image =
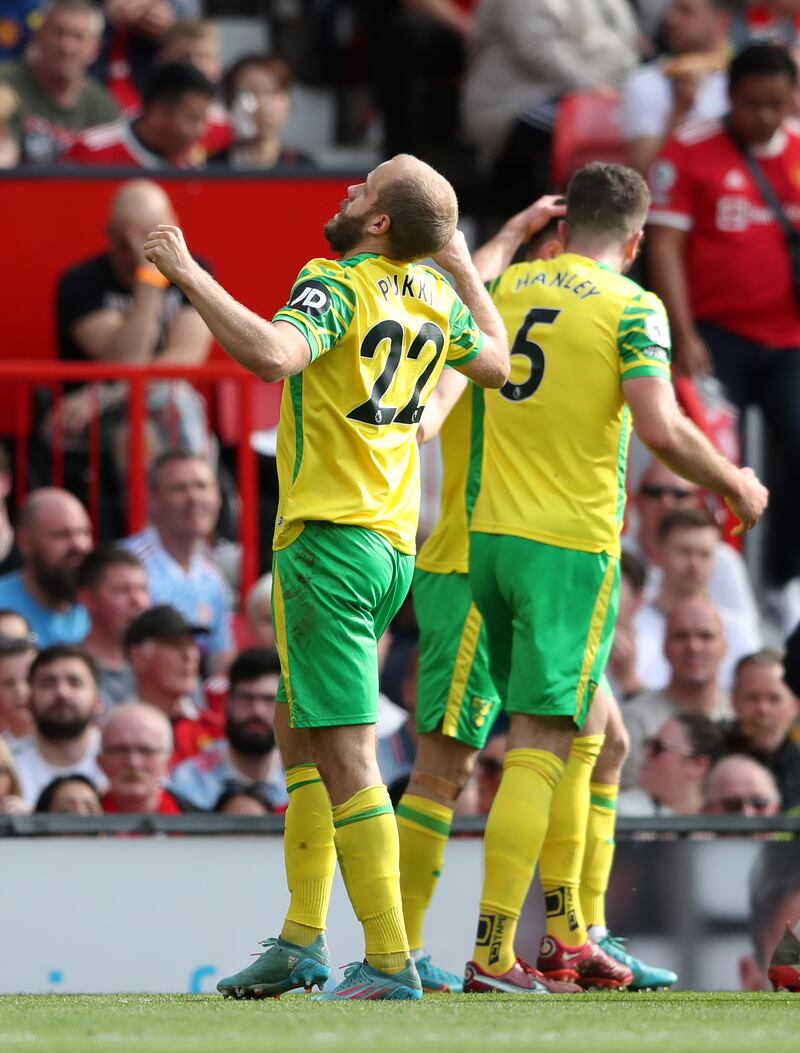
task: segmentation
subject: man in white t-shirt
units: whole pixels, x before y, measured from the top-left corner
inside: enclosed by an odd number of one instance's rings
[[[697,118],[718,118],[728,111],[726,69],[728,55],[728,37],[733,18],[729,0],[671,0],[665,16],[664,27],[670,54],[634,70],[625,84],[620,115],[623,139],[627,143],[631,165],[644,174],[666,138],[685,120]]]
[[[33,735],[15,750],[15,760],[22,789],[22,796],[29,805],[34,806],[42,790],[56,777],[78,772],[91,779],[102,793],[108,783],[96,760],[101,740],[99,731],[94,722],[102,711],[97,672],[93,659],[78,645],[53,645],[43,651],[33,661],[30,672],[30,705],[36,727]]]
[[[643,605],[634,617],[639,679],[648,690],[657,690],[664,687],[670,679],[670,669],[664,650],[667,619],[675,607],[683,600],[701,597],[710,599],[709,587],[717,551],[721,543],[719,528],[710,513],[703,509],[690,507],[671,511],[665,516],[659,528],[662,575],[658,594]],[[723,625],[727,648],[720,675],[720,684],[728,690],[732,684],[734,667],[740,658],[759,649],[763,643],[757,627],[737,611],[714,604]]]

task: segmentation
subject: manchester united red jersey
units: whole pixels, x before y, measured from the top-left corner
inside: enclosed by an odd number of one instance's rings
[[[151,151],[136,137],[131,120],[124,119],[91,128],[79,135],[73,144],[62,156],[62,161],[67,164],[136,167],[151,169],[159,169],[167,167],[182,168],[203,167],[208,156],[201,140],[184,157],[169,160]]]
[[[693,316],[698,320],[709,321],[766,347],[784,347],[800,344],[800,311],[794,289],[785,235],[761,195],[737,147],[719,119],[688,122],[667,143],[651,168],[650,180],[653,202],[649,222],[688,231],[685,259]],[[753,152],[792,222],[800,228],[800,131],[794,122],[787,122],[769,144]]]

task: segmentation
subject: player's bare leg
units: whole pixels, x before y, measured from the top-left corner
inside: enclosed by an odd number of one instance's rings
[[[455,992],[462,990],[462,977],[435,966],[424,950],[424,921],[444,864],[444,856],[456,803],[474,768],[478,750],[439,732],[418,735],[416,760],[407,788],[397,807],[397,816],[400,844],[400,871],[404,918],[412,955],[415,959],[423,987],[426,991]]]
[[[285,821],[284,852],[290,904],[280,937],[268,939],[261,944],[265,949],[251,965],[218,983],[218,988],[224,995],[240,998],[275,997],[298,986],[310,989],[315,984],[321,988],[330,975],[330,959],[325,938],[325,928],[336,861],[332,812],[327,792],[314,762],[308,730],[290,727],[287,704],[276,706],[275,727],[276,738],[285,765],[289,803]]]
[[[620,939],[612,936],[606,925],[605,902],[614,856],[614,832],[616,820],[616,804],[622,770],[630,748],[629,738],[619,705],[613,695],[608,693],[606,710],[605,742],[592,774],[590,803],[585,850],[581,879],[581,904],[591,940],[597,943],[611,958],[632,971],[632,979],[628,986],[630,990],[671,987],[677,980],[676,974],[669,970],[651,966],[630,954]]]

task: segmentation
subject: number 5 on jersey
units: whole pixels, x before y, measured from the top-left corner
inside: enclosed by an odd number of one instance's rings
[[[531,398],[538,389],[543,379],[545,366],[545,356],[542,347],[537,343],[529,339],[530,331],[537,325],[552,325],[561,313],[560,309],[552,309],[540,307],[534,307],[529,311],[516,335],[510,354],[513,368],[513,357],[520,356],[526,358],[530,365],[530,373],[528,379],[521,383],[510,380],[501,388],[500,395],[511,402],[520,402]]]
[[[425,407],[419,405],[421,393],[436,367],[445,345],[445,334],[439,326],[430,322],[423,323],[413,340],[405,357],[407,361],[417,361],[427,343],[433,344],[435,354],[417,379],[411,398],[402,408],[382,405],[381,400],[388,390],[403,359],[405,329],[399,322],[386,319],[373,326],[366,334],[360,348],[360,357],[373,360],[378,348],[385,341],[389,341],[389,351],[384,368],[376,380],[369,398],[348,413],[346,418],[369,424],[384,426],[394,423],[414,425],[419,422]]]

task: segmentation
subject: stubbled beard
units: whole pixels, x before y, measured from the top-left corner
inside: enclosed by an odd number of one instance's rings
[[[328,221],[324,229],[325,236],[332,250],[341,255],[345,255],[360,242],[363,236],[366,223],[365,217],[350,217],[345,212],[341,212]]]

